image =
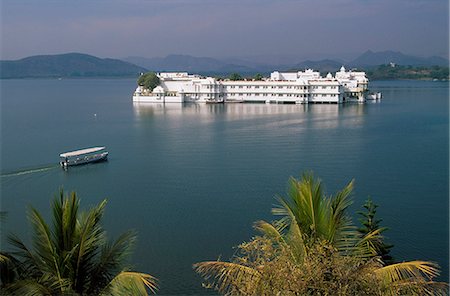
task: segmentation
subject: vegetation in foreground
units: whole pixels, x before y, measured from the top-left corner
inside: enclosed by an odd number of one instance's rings
[[[438,264],[425,261],[415,261],[395,263],[389,252],[392,246],[384,242],[382,234],[387,228],[380,227],[381,220],[376,218],[376,205],[369,199],[364,206],[364,211],[358,212],[362,226],[358,229],[347,214],[353,188],[353,181],[333,196],[325,196],[322,183],[311,174],[305,174],[300,180],[290,178],[287,197],[278,197],[279,205],[271,211],[280,218],[271,222],[257,221],[254,228],[261,234],[241,244],[231,261],[209,261],[195,264],[194,268],[206,281],[205,286],[227,295],[448,295],[448,284],[434,281],[439,274]],[[62,190],[52,203],[52,225],[47,224],[40,213],[31,207],[29,214],[33,234],[31,247],[27,247],[16,235],[9,238],[14,250],[10,252],[0,252],[0,295],[147,295],[149,290],[155,293],[158,281],[150,275],[131,271],[125,267],[124,262],[136,237],[133,232],[126,232],[113,242],[109,242],[100,223],[106,204],[106,200],[86,212],[79,212],[79,200],[74,192],[66,197]]]
[[[359,232],[347,214],[347,210],[351,203],[350,197],[353,187],[353,181],[335,195],[328,197],[324,195],[321,181],[314,178],[310,173],[299,179],[290,178],[287,198],[279,197],[279,206],[273,209],[273,214],[282,218],[271,222],[261,221],[255,222],[255,229],[261,233],[250,240],[239,245],[236,255],[228,262],[218,260],[198,263],[193,267],[206,280],[205,286],[216,290],[225,295],[448,295],[448,284],[433,281],[439,274],[439,267],[435,263],[423,261],[404,262],[387,265],[389,258],[385,261],[389,246],[384,244],[381,234],[385,228],[371,228],[379,223],[367,223]],[[373,220],[375,207],[367,202],[367,212],[365,217]]]
[[[88,211],[79,212],[79,200],[75,192],[66,197],[62,190],[52,203],[52,225],[47,224],[40,213],[31,207],[29,214],[29,220],[32,226],[32,246],[28,247],[17,236],[10,236],[9,240],[15,251],[0,253],[0,283],[1,295],[148,295],[147,289],[155,293],[156,287],[156,278],[148,274],[130,271],[123,263],[130,252],[136,237],[135,233],[131,231],[124,233],[114,242],[107,241],[106,233],[100,224],[106,204],[106,200]]]

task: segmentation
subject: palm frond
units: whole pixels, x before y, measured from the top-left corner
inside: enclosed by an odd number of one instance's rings
[[[109,284],[99,295],[148,295],[147,288],[153,293],[156,293],[157,287],[157,280],[152,276],[148,274],[135,272],[126,271],[122,271],[115,277],[112,280]]]
[[[58,255],[56,252],[56,247],[52,239],[51,234],[49,227],[44,220],[39,212],[35,208],[30,208],[29,217],[29,221],[31,222],[33,229],[33,248],[38,258],[46,263],[41,265],[44,271],[50,272],[56,276],[61,280],[60,261]]]
[[[383,228],[379,228],[372,231],[363,236],[362,238],[360,237],[355,245],[352,255],[357,256],[363,258],[373,257],[378,255],[376,244],[382,239],[382,235],[381,234],[384,230]]]
[[[53,238],[58,250],[65,252],[69,251],[73,249],[75,244],[76,230],[78,219],[79,200],[75,192],[71,192],[70,196],[66,197],[63,190],[61,188],[59,195],[54,200],[52,204],[53,222]]]
[[[20,238],[13,234],[8,235],[8,241],[16,250],[10,253],[13,255],[22,260],[22,265],[25,265],[25,270],[30,273],[41,273],[42,270],[46,268],[43,267],[44,262],[37,256],[30,251],[25,245]]]
[[[408,262],[403,262],[390,265],[375,270],[375,274],[381,278],[385,283],[393,283],[409,279],[422,281],[423,280],[431,280],[436,277],[440,274],[438,265],[432,262],[424,261],[410,261]]]
[[[280,233],[280,229],[276,227],[272,224],[262,220],[261,220],[254,222],[254,229],[261,233],[265,236],[276,241],[283,241],[283,237],[281,231]]]
[[[125,259],[131,252],[131,250],[136,240],[136,233],[133,231],[128,231],[121,235],[114,243],[110,244],[106,244],[103,246],[97,261],[93,267],[91,272],[92,276],[91,282],[95,286],[91,286],[88,291],[93,292],[97,286],[106,286],[117,272],[118,271],[123,268],[123,264]]]
[[[262,277],[260,272],[250,267],[239,264],[229,262],[213,261],[208,261],[195,264],[193,266],[196,272],[200,274],[208,283],[207,287],[211,287],[216,289],[221,293],[226,294],[232,292],[239,292],[242,288],[252,284],[256,286]]]
[[[28,296],[51,295],[52,293],[51,289],[49,289],[44,285],[34,280],[28,280],[20,280],[13,283],[3,288],[2,287],[1,295],[15,295]]]
[[[331,215],[329,223],[329,234],[328,240],[332,241],[336,239],[341,239],[346,236],[350,226],[352,225],[351,220],[347,215],[346,212],[352,203],[351,196],[353,189],[354,180],[352,180],[340,191],[333,197],[332,195],[330,198],[330,204],[329,204],[331,211],[330,215]]]
[[[18,279],[20,272],[22,271],[20,267],[20,262],[10,254],[6,253],[0,252],[0,288],[1,288],[13,282]]]
[[[73,265],[74,273],[74,286],[76,291],[82,291],[88,283],[88,277],[95,265],[94,260],[99,253],[106,240],[106,234],[100,224],[101,217],[103,216],[104,209],[106,205],[106,199],[98,205],[87,212],[80,215],[79,224],[78,236],[77,240],[78,244],[77,249],[74,255],[74,261]]]
[[[402,295],[407,295],[412,294],[416,295],[443,296],[449,296],[449,287],[448,283],[441,282],[427,281],[416,281],[409,279],[411,280],[403,280],[395,283],[389,287],[385,290],[386,294],[397,295],[401,294]]]
[[[305,243],[303,239],[303,235],[297,223],[292,223],[290,226],[285,240],[290,249],[290,251],[294,260],[297,264],[301,263],[307,253]]]

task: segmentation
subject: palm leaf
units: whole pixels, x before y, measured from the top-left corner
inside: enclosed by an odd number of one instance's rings
[[[216,261],[210,261],[194,264],[193,266],[196,272],[200,274],[209,283],[206,287],[212,287],[225,294],[233,292],[238,292],[244,287],[251,285],[257,286],[262,277],[260,272],[250,267],[235,263]]]
[[[261,233],[265,236],[276,241],[284,241],[282,234],[280,231],[280,229],[276,227],[272,224],[262,220],[261,220],[254,222],[254,229]]]
[[[74,286],[76,291],[83,291],[89,284],[89,276],[95,267],[95,259],[102,247],[105,243],[106,239],[105,231],[101,228],[100,221],[106,205],[106,200],[103,200],[101,203],[87,212],[82,214],[79,220],[79,228],[77,241],[78,243],[77,249],[74,255]]]
[[[417,280],[421,281],[426,280],[430,280],[436,277],[440,274],[438,265],[434,263],[426,261],[410,261],[389,265],[375,270],[375,274],[386,283],[389,284],[406,280]]]
[[[77,242],[75,242],[78,218],[79,200],[75,192],[72,192],[69,197],[66,198],[62,189],[61,189],[58,197],[55,198],[52,204],[53,220],[53,234],[54,240],[58,250],[62,252],[66,252],[72,250]]]
[[[37,256],[30,251],[21,240],[20,238],[15,235],[11,234],[8,237],[8,241],[16,250],[10,253],[17,257],[22,259],[22,263],[20,264],[24,266],[24,270],[29,274],[41,274],[43,269],[44,262]]]
[[[302,262],[307,253],[306,248],[301,231],[297,223],[292,223],[289,228],[289,230],[287,234],[286,241],[289,247],[294,261],[298,264]]]
[[[378,254],[377,250],[376,243],[382,239],[381,233],[385,230],[384,228],[380,228],[372,231],[368,233],[361,238],[358,239],[357,243],[356,243],[352,254],[353,256],[357,256],[362,258],[366,258],[375,256]]]
[[[29,215],[29,219],[33,227],[34,232],[33,237],[33,246],[37,256],[46,264],[41,266],[43,272],[49,272],[55,276],[62,282],[61,267],[61,261],[56,251],[56,247],[52,239],[50,230],[48,226],[38,211],[31,207]]]
[[[413,280],[402,280],[392,285],[386,290],[386,294],[397,295],[401,294],[402,295],[412,294],[416,295],[443,296],[449,296],[449,284],[442,282],[427,281]]]
[[[153,293],[155,293],[157,289],[157,279],[148,274],[135,272],[123,271],[118,274],[100,294],[101,295],[148,295],[147,288]]]
[[[105,244],[102,248],[98,261],[93,268],[91,273],[92,275],[91,283],[93,284],[88,291],[93,293],[98,286],[102,287],[107,285],[112,279],[114,274],[122,268],[122,264],[125,259],[130,253],[136,239],[136,233],[133,231],[128,231],[121,235],[114,243],[110,244]]]
[[[335,197],[330,197],[330,202],[331,214],[330,220],[328,226],[329,226],[328,241],[335,241],[345,239],[347,234],[352,235],[354,230],[350,227],[352,225],[351,220],[346,214],[347,210],[352,203],[352,201],[350,197],[353,190],[353,185],[354,181],[353,180],[339,192],[337,193]]]
[[[12,295],[31,296],[48,295],[52,295],[52,291],[42,284],[34,280],[27,279],[29,280],[18,280],[13,283],[2,289],[1,295]]]

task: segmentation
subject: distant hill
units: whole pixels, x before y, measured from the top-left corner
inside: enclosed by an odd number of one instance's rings
[[[32,56],[23,59],[11,61],[0,61],[0,78],[28,78],[51,77],[110,77],[137,76],[142,72],[146,72],[146,69],[120,60],[107,58],[103,59],[90,55],[78,53],[68,53],[68,54]]]
[[[277,65],[252,62],[243,58],[227,59],[221,59],[205,57],[197,57],[186,55],[171,55],[161,58],[128,57],[122,60],[135,64],[153,71],[183,71],[207,75],[226,75],[233,72],[237,72],[243,75],[252,75],[256,73],[260,73],[267,75],[271,72],[276,70],[281,71],[294,71],[303,70],[309,68],[317,70],[324,74],[337,71],[343,65],[347,68],[369,69],[392,62],[399,65],[422,66],[448,66],[448,60],[441,57],[434,57],[424,58],[407,55],[399,52],[390,51],[374,52],[368,50],[352,61],[347,61],[326,59],[314,61],[310,60],[295,62],[288,64],[277,64]]]
[[[231,73],[236,72],[244,76],[252,76],[258,73],[268,76],[273,71],[297,71],[309,68],[320,71],[322,75],[336,71],[343,65],[347,68],[355,67],[367,71],[391,62],[403,66],[423,66],[427,67],[436,66],[448,67],[448,60],[441,57],[435,57],[423,58],[406,55],[399,52],[389,51],[377,52],[367,51],[357,58],[349,62],[327,59],[315,61],[309,60],[276,65],[252,61],[244,58],[222,59],[184,55],[171,55],[161,58],[128,57],[121,60],[107,58],[103,59],[90,55],[78,53],[72,53],[56,55],[44,55],[28,57],[20,60],[10,61],[0,61],[0,78],[24,78],[55,77],[136,77],[142,72],[153,71],[157,72],[172,71],[180,71],[204,75],[221,76],[227,76]],[[404,72],[399,72],[400,77]]]
[[[444,58],[435,56],[426,58],[412,56],[404,54],[400,52],[389,51],[375,52],[368,50],[358,57],[349,63],[350,66],[355,67],[367,67],[383,65],[391,63],[391,62],[399,65],[408,66],[449,66],[449,60]]]
[[[171,71],[179,71],[202,74],[209,73],[218,73],[218,74],[235,72],[244,73],[248,73],[257,71],[257,69],[250,67],[246,65],[229,63],[225,61],[207,57],[197,57],[186,55],[169,55],[163,58],[154,58],[132,57],[123,58],[122,60],[132,63],[156,72]]]

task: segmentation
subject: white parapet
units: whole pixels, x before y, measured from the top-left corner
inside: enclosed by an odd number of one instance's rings
[[[133,95],[133,102],[148,103],[183,103],[184,101],[183,97],[181,96],[165,96],[145,95]]]

